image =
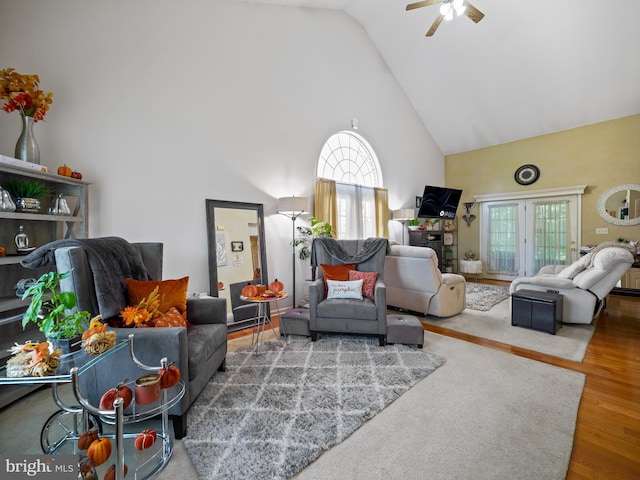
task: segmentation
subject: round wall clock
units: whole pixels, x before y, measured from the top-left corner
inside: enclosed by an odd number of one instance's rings
[[[514,177],[516,182],[521,185],[528,185],[532,184],[538,180],[540,175],[540,171],[538,167],[532,164],[527,164],[519,167],[515,172]]]

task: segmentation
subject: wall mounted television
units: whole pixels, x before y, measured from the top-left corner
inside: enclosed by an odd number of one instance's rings
[[[455,218],[457,208],[461,198],[462,190],[443,187],[431,186],[425,186],[423,195],[420,202],[418,217],[423,218],[438,218],[451,219]]]

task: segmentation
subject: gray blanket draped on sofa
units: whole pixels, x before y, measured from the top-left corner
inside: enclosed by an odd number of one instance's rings
[[[128,305],[127,289],[124,278],[132,278],[138,280],[151,280],[150,275],[138,251],[127,241],[119,237],[102,237],[90,239],[66,239],[53,241],[38,248],[22,259],[21,265],[28,268],[56,267],[55,250],[64,247],[77,246],[82,248],[86,253],[88,262],[94,279],[98,304],[102,316],[106,319],[116,316]]]

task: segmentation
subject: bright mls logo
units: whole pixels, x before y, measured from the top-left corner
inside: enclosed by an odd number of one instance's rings
[[[3,480],[25,480],[29,479],[44,480],[76,480],[78,477],[78,457],[74,455],[7,455],[5,456],[0,456],[0,478]]]

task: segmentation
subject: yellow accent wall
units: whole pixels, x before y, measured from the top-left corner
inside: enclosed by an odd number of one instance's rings
[[[640,114],[618,119],[452,155],[445,156],[445,182],[448,187],[464,189],[458,212],[459,240],[459,257],[463,258],[464,252],[471,248],[477,255],[479,248],[479,221],[475,220],[469,228],[461,217],[464,213],[463,202],[474,201],[474,195],[513,192],[580,185],[587,185],[582,204],[582,245],[592,245],[622,237],[629,240],[640,240],[640,226],[617,226],[603,220],[596,211],[596,203],[603,192],[619,184],[640,183]],[[539,180],[530,186],[521,186],[514,181],[514,171],[523,164],[533,164],[538,166],[541,172]],[[608,235],[596,235],[595,230],[601,227],[608,228]],[[471,212],[478,216],[478,206]]]

